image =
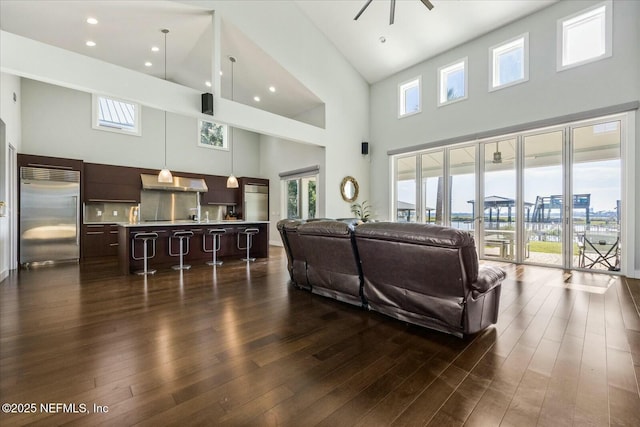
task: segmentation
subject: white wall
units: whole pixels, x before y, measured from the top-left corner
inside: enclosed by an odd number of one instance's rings
[[[372,201],[377,205],[388,206],[390,199],[389,150],[418,145],[500,128],[537,121],[624,103],[640,99],[640,51],[637,44],[640,39],[640,1],[613,1],[613,57],[561,72],[556,72],[556,21],[583,9],[598,1],[562,1],[561,2],[419,64],[373,85],[371,89],[371,131],[373,148],[371,174]],[[530,60],[529,81],[512,87],[488,93],[488,48],[525,32],[529,32]],[[437,68],[466,56],[468,59],[468,100],[438,108],[436,100]],[[422,75],[422,113],[402,119],[397,119],[397,84]],[[635,242],[636,270],[640,270],[640,229],[637,229]],[[640,150],[636,149],[636,177],[640,177]],[[640,130],[636,129],[636,144],[640,139]],[[636,199],[637,212],[640,212],[640,200]],[[636,123],[640,123],[639,117],[636,111]]]
[[[314,145],[303,144],[263,135],[260,139],[260,171],[262,176],[270,180],[270,241],[274,244],[281,244],[280,237],[276,227],[277,220],[286,216],[286,212],[282,212],[282,190],[280,173],[317,165],[320,170],[317,191],[318,197],[317,201],[318,217],[326,217],[326,189],[324,184],[326,175],[330,173],[327,169],[325,161],[325,149]]]
[[[364,199],[368,194],[369,163],[360,157],[360,142],[369,138],[369,85],[293,2],[249,1],[236,2],[208,0],[183,2],[214,11],[231,22],[326,103],[326,128],[323,129],[221,98],[214,93],[216,117],[219,121],[262,134],[326,147],[327,163],[331,165],[331,173],[325,177],[327,188],[337,188],[344,175],[352,175],[360,181]],[[202,116],[199,110],[200,95],[197,91],[74,53],[53,47],[9,33],[0,32],[0,71],[89,92],[93,91],[131,100],[163,110],[194,117]],[[327,193],[327,216],[349,216],[349,206],[342,201],[338,191]],[[219,85],[219,77],[214,76],[214,81]]]
[[[360,156],[360,142],[369,140],[369,85],[335,47],[293,2],[250,0],[241,1],[191,0],[183,3],[214,10],[241,31],[325,103],[326,128],[323,130],[316,128],[316,132],[307,134],[308,138],[300,138],[290,132],[278,134],[267,131],[259,131],[264,134],[292,141],[304,142],[326,147],[325,155],[328,172],[323,178],[326,189],[326,217],[350,217],[350,205],[342,200],[338,189],[342,178],[348,174],[359,180],[363,200],[369,197],[369,160]],[[286,171],[306,165],[290,164],[285,156],[281,162],[287,165]]]
[[[150,107],[142,106],[142,136],[133,136],[93,129],[92,124],[92,94],[28,79],[22,79],[22,110],[23,140],[21,153],[78,159],[88,162],[161,169],[164,162],[164,112]],[[171,170],[216,175],[228,175],[231,170],[230,151],[198,147],[198,118],[172,113],[167,113],[167,165]],[[234,175],[259,177],[259,134],[235,128],[233,135]]]
[[[4,279],[8,273],[10,266],[9,254],[10,252],[9,229],[9,215],[15,215],[15,207],[11,201],[7,200],[8,190],[8,145],[10,144],[19,150],[21,146],[21,98],[20,78],[4,73],[0,73],[0,118],[5,124],[5,137],[0,143],[0,200],[7,202],[7,217],[0,217],[0,281]],[[14,92],[16,96],[16,102],[13,99]]]

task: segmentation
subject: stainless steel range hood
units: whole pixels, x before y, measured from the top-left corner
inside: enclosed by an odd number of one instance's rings
[[[141,174],[142,185],[144,190],[184,191],[182,192],[207,192],[208,188],[204,180],[205,179],[195,179],[176,176],[174,174],[172,183],[164,183],[158,182],[157,175]]]

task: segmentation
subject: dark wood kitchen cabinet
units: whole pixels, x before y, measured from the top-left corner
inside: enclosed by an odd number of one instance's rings
[[[34,167],[54,169],[63,169],[80,171],[82,174],[83,168],[83,161],[81,160],[36,155],[35,155],[21,153],[17,155],[17,161],[18,167]]]
[[[208,188],[208,192],[202,194],[201,200],[201,204],[205,205],[210,204],[235,205],[239,203],[239,189],[229,189],[226,187],[227,177],[223,176],[219,176],[205,175],[204,178]]]
[[[85,224],[82,228],[82,254],[83,258],[114,256],[118,254],[118,224]]]
[[[142,186],[140,176],[141,170],[137,168],[89,163],[84,163],[84,202],[118,202],[139,203]]]

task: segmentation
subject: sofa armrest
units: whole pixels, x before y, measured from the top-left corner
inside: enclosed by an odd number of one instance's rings
[[[471,286],[473,290],[479,293],[485,293],[489,291],[493,288],[501,284],[501,282],[506,278],[506,272],[500,268],[492,266],[482,266],[479,270],[477,279]]]

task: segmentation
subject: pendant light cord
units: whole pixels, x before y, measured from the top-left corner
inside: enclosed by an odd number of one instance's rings
[[[165,170],[167,167],[167,112],[165,108],[164,113],[164,164]],[[163,29],[162,31],[164,34],[164,79],[166,82],[167,76],[167,33],[170,31],[167,29]]]
[[[236,58],[232,56],[229,57],[229,58],[231,62],[231,97],[232,103],[234,100],[234,63],[236,62]],[[231,125],[230,132],[231,136],[230,140],[231,162],[231,175],[233,175],[234,165],[233,158],[234,160],[233,147],[233,128]]]

